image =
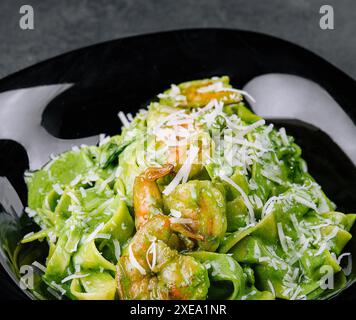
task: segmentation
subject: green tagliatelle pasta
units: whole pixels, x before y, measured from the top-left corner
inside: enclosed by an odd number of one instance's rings
[[[41,169],[26,175],[28,190],[28,211],[40,228],[38,232],[25,235],[22,244],[47,239],[48,252],[42,279],[56,295],[81,300],[104,299],[218,299],[242,300],[257,299],[318,299],[329,291],[322,283],[325,270],[331,271],[341,288],[345,283],[345,276],[340,264],[341,258],[349,255],[343,251],[352,236],[350,231],[356,219],[356,215],[337,212],[336,208],[309,173],[300,148],[282,127],[278,130],[250,110],[244,102],[244,96],[251,98],[246,92],[232,88],[226,76],[175,84],[158,96],[157,100],[133,117],[118,113],[124,125],[120,135],[105,138],[96,146],[83,146],[59,155]]]

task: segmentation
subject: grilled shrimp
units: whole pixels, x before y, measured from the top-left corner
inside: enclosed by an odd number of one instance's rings
[[[215,251],[219,245],[226,231],[227,225],[226,214],[225,209],[226,205],[224,196],[218,187],[210,181],[205,181],[193,180],[184,184],[178,185],[174,191],[169,195],[164,197],[164,205],[166,212],[170,211],[176,213],[177,217],[172,222],[173,229],[182,234],[197,241],[198,247],[202,250],[211,251]]]
[[[169,174],[173,171],[174,167],[172,164],[168,164],[162,167],[155,167],[149,168],[144,172],[140,175],[135,178],[133,190],[133,199],[135,219],[136,230],[139,230],[148,220],[152,216],[160,213],[163,214],[162,207],[163,209],[163,201],[161,192],[156,182],[158,179],[163,177]]]
[[[176,105],[182,107],[194,108],[198,107],[202,107],[209,103],[213,99],[219,100],[223,100],[227,104],[241,101],[241,96],[239,95],[233,94],[228,84],[229,80],[226,76],[219,79],[211,79],[192,81],[184,83],[180,85],[180,94],[186,97]]]
[[[117,267],[117,276],[119,299],[139,299],[205,299],[209,288],[209,280],[207,271],[204,266],[197,261],[192,257],[179,254],[176,249],[180,249],[181,241],[172,230],[170,218],[161,214],[157,214],[141,227],[135,235],[119,260]]]
[[[179,185],[170,195],[163,197],[156,183],[156,180],[172,172],[174,166],[169,164],[161,168],[149,168],[142,174],[136,178],[134,185],[134,205],[136,228],[138,230],[154,215],[174,212],[176,215],[171,218],[171,228],[182,236],[197,243],[198,247],[203,250],[212,251],[216,250],[223,236],[226,231],[227,225],[225,209],[225,197],[217,187],[210,181],[206,181],[192,180],[187,183]],[[192,244],[187,245],[190,249]]]

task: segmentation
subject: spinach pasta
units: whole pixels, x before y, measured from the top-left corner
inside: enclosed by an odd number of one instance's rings
[[[356,220],[356,214],[346,214],[335,211],[336,207],[309,173],[300,148],[283,128],[277,129],[249,109],[244,101],[244,97],[252,99],[247,92],[232,87],[227,76],[175,84],[134,117],[119,112],[123,125],[122,134],[102,139],[98,145],[75,147],[53,159],[44,168],[26,175],[28,190],[28,212],[40,227],[40,231],[26,235],[21,243],[46,239],[49,248],[42,280],[60,296],[81,300],[104,299],[228,299],[236,300],[259,299],[318,299],[326,290],[321,281],[326,268],[342,281],[345,277],[340,264],[341,258],[348,255],[342,251],[351,238],[350,230]]]

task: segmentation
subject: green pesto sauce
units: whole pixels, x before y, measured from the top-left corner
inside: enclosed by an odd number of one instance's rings
[[[162,137],[168,124],[164,122],[170,116],[176,123],[185,119],[199,125],[194,128],[192,134],[200,144],[212,146],[208,158],[191,166],[187,181],[182,181],[169,195],[163,195],[163,213],[167,215],[178,211],[189,217],[190,212],[198,212],[202,230],[208,232],[207,223],[213,223],[215,234],[178,253],[178,256],[190,256],[205,272],[201,278],[205,286],[189,289],[197,292],[192,297],[211,299],[317,299],[325,290],[320,285],[325,267],[329,267],[339,278],[344,279],[338,259],[351,237],[350,230],[356,219],[356,215],[340,213],[308,172],[301,150],[292,137],[268,124],[246,107],[241,92],[233,90],[227,77],[188,82],[173,86],[159,96],[159,100],[150,104],[147,111],[141,111],[121,134],[104,140],[100,145],[84,147],[64,153],[49,162],[45,167],[26,176],[29,208],[36,212],[34,219],[42,230],[24,237],[22,243],[45,239],[49,245],[46,270],[42,278],[48,286],[72,299],[116,299],[117,284],[115,280],[116,267],[121,251],[125,251],[135,233],[133,205],[133,186],[136,177],[149,167],[163,165],[170,161],[169,151]],[[162,192],[172,181],[173,175],[157,181]],[[157,288],[165,284],[158,277]],[[204,203],[205,211],[200,208]]]

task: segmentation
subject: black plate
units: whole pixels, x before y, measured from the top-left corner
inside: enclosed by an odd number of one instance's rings
[[[32,96],[49,100],[43,113],[37,127],[45,129],[47,136],[63,139],[77,139],[102,133],[118,134],[120,126],[117,111],[133,112],[146,105],[149,100],[173,83],[219,75],[229,75],[234,86],[241,87],[256,76],[271,73],[286,73],[310,79],[325,89],[343,109],[354,125],[356,117],[356,82],[333,66],[311,52],[288,42],[266,35],[244,31],[220,29],[195,29],[159,33],[116,40],[74,51],[43,62],[0,80],[0,97],[11,98],[13,94],[6,91],[27,88]],[[25,207],[27,201],[23,173],[29,167],[28,142],[35,150],[40,142],[34,138],[32,129],[22,126],[20,121],[26,121],[32,111],[22,108],[21,112],[29,115],[19,117],[19,112],[4,113],[0,103],[0,113],[1,127],[6,123],[15,136],[0,135],[0,176],[6,177],[15,190],[4,183],[0,189],[0,239],[1,243],[0,258],[2,264],[10,276],[0,269],[0,298],[22,298],[24,294],[9,278],[17,279],[7,253],[12,255],[17,241],[33,227],[17,200],[17,194]],[[311,172],[323,187],[329,197],[337,203],[341,211],[350,212],[356,209],[356,169],[354,163],[328,135],[317,128],[281,119],[281,123],[295,136],[303,151]],[[46,90],[35,91],[37,86],[62,84],[74,84],[70,88],[56,96],[50,97]],[[356,299],[356,291],[354,286],[342,292],[337,298]],[[356,257],[356,246],[354,240],[347,246]],[[26,254],[19,256],[21,263],[26,263]],[[27,138],[26,143],[19,142],[18,135]],[[30,158],[37,155],[32,149]],[[352,277],[356,277],[354,268]],[[355,227],[351,233],[356,234]],[[40,257],[41,251],[36,248]],[[20,101],[26,102],[26,97]]]

